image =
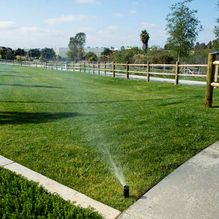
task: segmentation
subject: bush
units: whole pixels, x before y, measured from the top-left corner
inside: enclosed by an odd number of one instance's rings
[[[137,54],[133,56],[133,60],[134,64],[146,64],[147,62],[147,56],[143,54]]]
[[[7,170],[0,168],[0,218],[26,218],[24,219],[33,218],[88,218],[86,219],[102,218],[97,213],[93,212],[89,209],[83,209],[75,206],[70,203],[65,201],[57,195],[53,195],[47,192],[41,187],[39,187],[36,183],[27,181],[27,180]]]
[[[166,50],[156,47],[152,47],[148,53],[148,58],[150,62],[150,63],[157,64],[168,64],[175,63],[176,61],[173,55],[170,51]]]
[[[96,62],[97,60],[97,55],[96,54],[92,52],[88,52],[85,56],[85,59],[90,62]]]

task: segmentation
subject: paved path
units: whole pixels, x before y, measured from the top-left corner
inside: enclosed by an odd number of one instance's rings
[[[202,86],[206,86],[206,82],[205,81],[201,81],[185,80],[179,79],[179,84],[186,85],[191,85]],[[150,81],[157,82],[173,83],[173,84],[175,83],[175,79],[162,78],[156,77],[150,77]],[[129,79],[134,80],[145,80],[146,82],[146,76],[135,75],[131,75],[130,73]],[[125,80],[126,76],[125,74],[117,73],[116,74],[116,78],[124,78]],[[112,73],[107,73],[107,77],[108,76],[112,77]],[[101,75],[103,75],[102,73]]]
[[[62,197],[65,200],[69,201],[74,202],[74,204],[84,208],[92,207],[95,211],[99,212],[104,218],[109,219],[115,219],[121,212],[113,208],[95,200],[66,186],[63,185],[40,174],[29,169],[2,156],[0,156],[0,166],[12,171],[23,176],[28,179],[38,183],[48,191],[52,193],[55,193]]]
[[[164,179],[140,198],[139,200],[122,214],[119,219],[219,219],[219,141],[218,141],[189,160]]]

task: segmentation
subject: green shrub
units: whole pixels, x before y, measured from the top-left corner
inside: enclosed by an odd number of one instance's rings
[[[93,212],[89,209],[83,209],[75,206],[70,203],[65,201],[57,195],[53,195],[47,192],[41,187],[39,187],[36,183],[27,181],[27,180],[5,169],[0,168],[0,218],[4,219],[15,218],[23,218],[27,219],[32,218],[87,218],[101,218],[97,213]]]

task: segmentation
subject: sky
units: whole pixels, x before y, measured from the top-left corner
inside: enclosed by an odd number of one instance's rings
[[[146,29],[150,34],[149,46],[164,46],[168,36],[166,29],[165,31],[167,14],[170,12],[170,5],[180,1],[174,0],[0,0],[0,46],[5,46],[15,48],[42,48],[46,47],[53,48],[68,47],[69,38],[75,36],[76,33],[83,32],[86,34],[86,47],[111,47],[119,48],[122,46],[136,46],[141,47],[140,37],[139,36],[142,30]],[[198,11],[196,15],[203,27],[203,31],[200,32],[197,41],[206,43],[214,38],[213,29],[216,24],[216,20],[219,16],[219,9],[217,6],[217,0],[193,0],[189,5],[190,8]]]

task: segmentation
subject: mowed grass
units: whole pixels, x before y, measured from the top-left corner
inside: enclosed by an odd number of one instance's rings
[[[0,154],[28,167],[115,208],[122,210],[128,207],[140,196],[185,161],[212,143],[219,139],[219,108],[206,109],[203,103],[205,92],[205,87],[184,86],[175,86],[171,84],[157,83],[147,83],[143,81],[129,81],[81,73],[52,71],[34,68],[0,65]],[[124,175],[126,182],[130,187],[130,198],[123,199],[123,190],[113,171],[108,152],[111,154],[113,160]],[[219,105],[219,91],[215,89],[215,105]]]

